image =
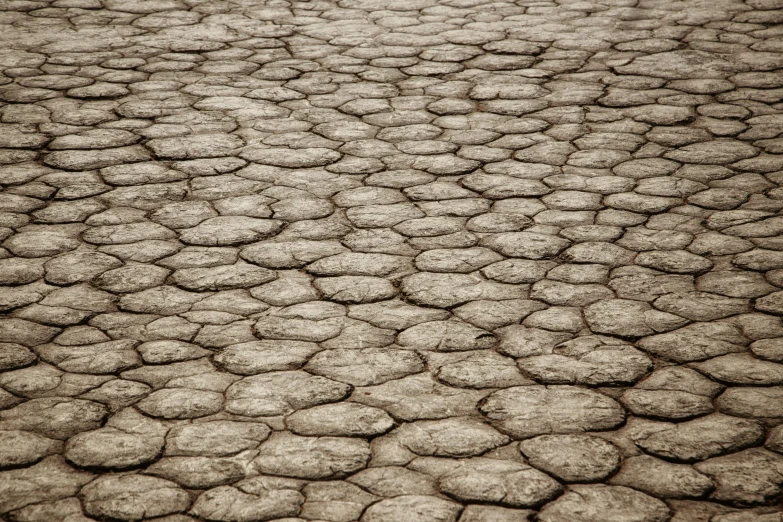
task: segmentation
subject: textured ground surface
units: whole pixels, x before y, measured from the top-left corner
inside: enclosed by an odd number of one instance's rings
[[[520,522],[780,522],[783,461],[783,25],[781,0],[608,0],[604,1],[360,0],[289,2],[278,0],[1,0],[0,28],[0,519],[12,522],[138,521]]]

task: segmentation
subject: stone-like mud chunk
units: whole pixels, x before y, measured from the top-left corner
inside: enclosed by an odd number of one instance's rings
[[[71,462],[79,466],[93,468],[123,469],[146,464],[152,461],[159,455],[163,448],[164,438],[142,433],[127,433],[114,428],[102,428],[98,430],[78,434],[70,439],[65,449],[65,456]]]
[[[476,456],[496,447],[503,445],[509,442],[508,438],[480,420],[467,417],[457,417],[448,419],[423,421],[405,424],[393,431],[390,435],[398,440],[400,444],[418,455],[454,457]]]
[[[369,442],[356,438],[332,437],[303,437],[284,432],[273,434],[259,449],[259,453],[252,465],[262,473],[274,475],[308,479],[340,478],[365,468],[370,456]]]
[[[190,506],[190,499],[187,492],[172,482],[159,478],[142,475],[127,474],[129,475],[103,475],[82,489],[80,495],[86,513],[92,516],[131,521],[140,520],[146,517],[155,517],[184,512]]]
[[[613,485],[626,486],[639,490],[659,498],[699,498],[711,491],[714,487],[712,480],[698,472],[688,465],[671,463],[645,455],[627,458],[618,473],[610,479],[609,483]]]
[[[515,438],[523,438],[545,434],[563,434],[587,431],[597,431],[611,429],[622,423],[625,418],[625,412],[617,402],[606,396],[593,391],[572,386],[522,386],[509,388],[492,393],[480,404],[479,409],[495,427]]]
[[[711,322],[709,323],[695,323],[664,334],[654,335],[644,338],[637,343],[638,347],[654,356],[677,362],[701,361],[713,357],[732,353],[743,352],[748,341],[742,334],[738,327],[725,323]]]
[[[77,399],[53,397],[30,400],[8,410],[0,411],[0,429],[9,430],[20,430],[31,431],[49,437],[59,439],[66,439],[81,432],[99,428],[101,424],[108,414],[108,409],[103,405],[92,401]]]
[[[753,419],[776,419],[783,418],[783,386],[773,387],[732,387],[726,390],[716,401],[718,410],[729,415]]]
[[[474,414],[477,402],[487,395],[486,391],[455,388],[443,385],[435,381],[428,375],[421,373],[374,386],[357,387],[349,400],[384,409],[396,418],[408,421],[423,419],[435,419]]]
[[[314,355],[304,368],[309,372],[355,386],[377,385],[388,381],[424,371],[426,366],[419,355],[412,351],[387,348],[369,348],[364,350],[348,349],[338,349],[322,351]]]
[[[301,481],[274,477],[259,476],[243,480],[231,486],[222,486],[203,492],[195,501],[190,513],[203,519],[224,522],[253,522],[259,520],[268,520],[298,515],[305,498],[300,492],[302,486]]]
[[[688,462],[694,462],[742,449],[755,444],[763,439],[764,431],[761,423],[720,414],[714,414],[678,424],[660,423],[655,431],[643,435],[633,442],[649,453],[667,459]]]
[[[34,363],[37,359],[36,355],[28,349],[19,344],[11,343],[0,343],[0,371],[6,371],[24,367]]]
[[[537,260],[552,258],[572,244],[566,239],[548,235],[530,232],[508,232],[486,237],[481,243],[505,256]]]
[[[191,291],[213,291],[252,287],[275,280],[276,276],[273,271],[246,263],[239,263],[232,265],[225,265],[207,268],[186,268],[178,270],[171,276],[172,283]]]
[[[309,342],[285,340],[263,340],[231,345],[227,347],[214,357],[214,361],[223,368],[232,373],[240,375],[251,375],[275,371],[299,369],[315,354],[322,349],[317,344]]]
[[[652,361],[640,351],[628,346],[611,345],[599,347],[590,351],[571,350],[556,348],[553,354],[535,356],[519,359],[518,367],[538,382],[549,384],[617,385],[634,383],[644,376],[652,367]]]
[[[62,447],[62,443],[27,431],[15,430],[8,430],[6,431],[0,431],[0,468],[13,468],[23,466],[28,466],[37,462],[47,456],[61,452]]]
[[[456,522],[462,506],[454,502],[433,496],[415,495],[403,495],[390,499],[383,500],[369,507],[362,516],[361,522],[386,522],[392,520],[408,520],[412,522]]]
[[[183,229],[180,234],[180,239],[185,243],[193,245],[216,246],[236,245],[250,243],[276,235],[283,228],[283,222],[278,220],[257,218],[241,216],[220,216],[207,219],[194,227]]]
[[[343,399],[351,389],[349,385],[319,376],[314,376],[302,371],[285,371],[269,373],[247,377],[231,385],[226,392],[226,410],[232,413],[249,416],[268,416],[288,414],[296,410]]]
[[[394,425],[394,421],[387,413],[380,409],[353,403],[342,402],[333,404],[323,405],[296,412],[285,418],[286,426],[293,432],[299,435],[310,436],[352,436],[369,437],[383,433],[391,429]]]
[[[616,470],[620,462],[620,453],[612,444],[600,438],[587,435],[543,435],[522,441],[519,446],[521,452],[525,455],[532,466],[549,473],[566,482],[590,482],[602,480]]]
[[[514,285],[497,283],[486,280],[474,274],[456,274],[426,273],[422,272],[406,277],[402,282],[401,291],[404,296],[415,304],[445,308],[480,299],[497,300],[517,299],[526,297],[523,288]]]
[[[487,331],[459,321],[434,321],[419,324],[405,330],[398,335],[397,342],[402,346],[420,350],[433,350],[449,352],[454,351],[475,350],[491,348],[496,342],[494,335]]]
[[[515,507],[532,507],[540,505],[562,493],[562,486],[549,476],[527,465],[514,461],[476,457],[460,461],[449,471],[439,478],[439,484],[442,491],[465,502],[490,502]]]
[[[591,485],[575,485],[568,492],[546,506],[539,514],[539,521],[544,522],[594,522],[598,520],[633,522],[667,522],[671,516],[671,511],[662,501],[632,489],[621,486]]]
[[[165,454],[171,456],[226,456],[235,454],[245,450],[256,448],[260,443],[267,439],[271,431],[267,425],[259,423],[227,421],[212,421],[202,423],[176,426],[167,434]]]
[[[137,404],[138,408],[150,416],[168,419],[185,419],[202,417],[216,413],[221,410],[223,403],[223,394],[211,391],[180,388],[172,388],[155,391]]]
[[[713,458],[697,464],[693,467],[699,472],[703,473],[713,479],[717,487],[711,494],[711,498],[718,501],[727,502],[739,506],[747,506],[767,504],[776,500],[780,497],[780,488],[783,483],[783,456],[768,451],[762,448],[753,448],[740,452]]]
[[[94,474],[75,470],[65,462],[61,456],[51,456],[28,468],[0,472],[0,513],[4,514],[34,504],[67,498],[76,495],[83,486],[93,480]]]

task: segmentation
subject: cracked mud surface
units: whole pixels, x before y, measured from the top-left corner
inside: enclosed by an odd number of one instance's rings
[[[782,522],[783,452],[783,2],[779,0],[313,0],[2,0],[0,15],[0,520],[11,522],[86,522],[90,521],[227,522]]]

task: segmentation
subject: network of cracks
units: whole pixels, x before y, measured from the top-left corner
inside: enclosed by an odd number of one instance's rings
[[[782,522],[783,465],[783,0],[2,0],[0,12],[0,520],[11,522],[155,521],[160,522]]]

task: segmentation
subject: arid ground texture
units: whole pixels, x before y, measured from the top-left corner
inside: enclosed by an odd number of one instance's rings
[[[0,522],[783,522],[783,0],[0,0]]]

